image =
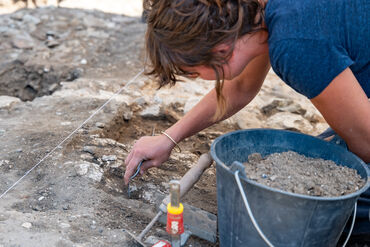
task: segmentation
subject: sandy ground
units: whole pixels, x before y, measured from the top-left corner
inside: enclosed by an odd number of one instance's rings
[[[98,10],[103,11],[109,13],[119,14],[123,14],[129,16],[137,17],[141,16],[142,10],[142,0],[119,0],[121,1],[113,0],[106,0],[102,1],[96,0],[66,0],[60,3],[60,7],[69,8],[73,8],[93,10]],[[3,0],[4,4],[8,4],[2,8],[0,5],[0,14],[11,13],[25,6],[24,2],[19,2],[15,4],[10,4],[11,0]],[[37,2],[41,7],[50,6],[56,6],[58,1],[54,0],[50,0],[42,1],[38,0]],[[31,0],[29,0],[29,5],[32,9],[34,7]]]

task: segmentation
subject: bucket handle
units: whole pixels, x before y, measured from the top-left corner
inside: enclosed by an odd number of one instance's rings
[[[234,176],[239,189],[242,197],[249,216],[255,228],[261,237],[269,247],[274,247],[274,245],[269,241],[260,228],[250,208],[245,192],[241,184],[239,176],[239,170],[234,171]],[[349,233],[342,247],[345,247],[352,233],[355,221],[355,218],[357,210],[357,201],[356,201],[354,206],[354,210],[353,217]]]
[[[254,226],[261,237],[269,247],[274,247],[274,245],[269,241],[260,228],[254,217],[249,205],[248,201],[243,188],[240,181],[239,174],[239,170],[238,170],[234,172],[234,176],[240,191],[242,197],[246,208],[249,216]]]

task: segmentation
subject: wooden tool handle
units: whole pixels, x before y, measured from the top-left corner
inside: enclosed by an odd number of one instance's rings
[[[187,171],[185,175],[181,178],[180,183],[180,198],[182,198],[193,186],[200,178],[204,171],[211,165],[213,161],[211,155],[208,153],[206,153],[201,155],[196,165],[192,167],[189,171]],[[170,202],[170,198],[168,195],[162,202],[160,208],[163,212],[167,212],[166,205]]]

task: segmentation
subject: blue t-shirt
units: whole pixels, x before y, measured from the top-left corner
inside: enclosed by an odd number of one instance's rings
[[[348,67],[350,68],[366,93],[370,98],[370,0],[269,0],[265,10],[265,19],[269,34],[269,52],[272,68],[279,77],[298,92],[310,98],[317,96],[324,90],[335,77]]]

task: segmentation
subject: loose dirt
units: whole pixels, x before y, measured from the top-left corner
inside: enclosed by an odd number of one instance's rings
[[[360,189],[365,183],[364,179],[353,169],[335,164],[333,161],[327,160],[310,158],[295,152],[290,151],[281,153],[274,153],[263,158],[260,153],[249,154],[248,161],[244,164],[247,177],[257,182],[267,186],[289,192],[311,196],[330,197],[340,196],[352,193]]]

